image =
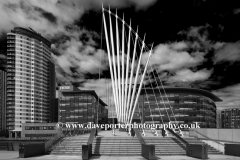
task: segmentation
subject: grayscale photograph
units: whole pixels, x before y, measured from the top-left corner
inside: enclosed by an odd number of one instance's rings
[[[240,1],[235,0],[59,0],[0,0],[0,160],[24,159],[29,160],[149,160],[195,160],[199,159],[220,160],[240,160],[240,17]]]

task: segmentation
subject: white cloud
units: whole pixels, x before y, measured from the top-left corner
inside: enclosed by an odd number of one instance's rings
[[[188,48],[188,46],[186,42],[176,42],[174,43],[173,43],[169,46],[174,50],[182,50]]]
[[[79,41],[73,37],[71,37],[71,39],[66,41],[65,43],[61,43],[54,47],[57,47],[60,54],[59,56],[53,55],[53,59],[55,60],[57,66],[56,68],[57,72],[61,73],[61,71],[64,71],[65,75],[69,77],[70,78],[67,79],[71,79],[70,77],[72,77],[81,78],[83,81],[85,78],[85,74],[96,74],[100,71],[106,70],[108,66],[107,55],[103,50],[97,49],[93,47],[88,45],[82,45],[84,44],[80,41]],[[60,81],[63,79],[59,79]]]
[[[182,41],[181,43],[172,45],[164,44],[166,45],[161,44],[157,46],[155,48],[151,58],[149,66],[150,65],[157,65],[159,71],[166,70],[177,70],[186,67],[191,67],[196,66],[203,62],[204,58],[205,57],[203,57],[205,53],[201,52],[192,53],[192,55],[186,51],[182,51],[176,50],[174,49],[182,47],[181,48],[185,47],[186,45],[183,46],[183,45]],[[143,64],[145,64],[148,56],[148,52],[143,55],[143,61],[142,59]]]
[[[112,84],[110,79],[92,79],[90,80],[89,80],[83,83],[81,87],[77,87],[80,89],[85,90],[95,90],[95,91],[97,94],[105,103],[110,102],[110,100],[111,100],[113,104],[113,98],[112,87],[111,83]]]
[[[121,8],[124,7],[129,7],[131,5],[135,6],[137,10],[138,9],[144,9],[149,6],[155,3],[158,0],[77,0],[79,1],[74,0],[70,0],[70,1],[76,3],[74,4],[85,6],[86,8],[90,8],[95,7],[100,8],[102,4],[103,4],[105,8],[108,8],[108,6]]]
[[[236,61],[240,61],[240,42],[235,42],[237,43],[227,43],[221,47],[221,48],[216,51],[214,58],[214,63],[217,63],[227,61],[233,62]]]
[[[5,59],[6,57],[6,55],[2,54],[0,54],[0,59]]]
[[[74,7],[70,4],[63,5],[56,0],[11,0],[7,1],[0,1],[0,15],[1,19],[0,32],[9,32],[13,28],[17,26],[26,27],[24,28],[30,27],[48,37],[56,36],[58,34],[66,33],[65,26],[71,24],[82,15],[84,11],[82,6]],[[51,15],[57,19],[55,23],[50,22],[44,15],[43,13],[47,13]]]
[[[79,19],[86,10],[93,8],[101,9],[101,4],[110,5],[114,7],[128,7],[130,3],[138,7],[143,8],[155,2],[157,0],[147,0],[149,1],[141,0],[120,0],[122,1],[116,0],[69,0],[65,1],[57,0],[9,0],[7,1],[0,1],[0,15],[1,19],[0,32],[9,32],[9,30],[17,26],[25,27],[25,28],[29,26],[37,31],[41,33],[45,36],[49,36],[50,37],[56,35],[60,33],[66,33],[65,26],[72,24],[74,21]],[[47,13],[52,16],[56,18],[56,22],[47,20],[43,13]]]
[[[26,28],[30,27],[39,32],[45,37],[49,39],[58,39],[57,43],[52,45],[54,51],[61,55],[53,55],[53,58],[56,63],[57,77],[59,81],[68,81],[70,80],[74,82],[78,81],[82,82],[85,78],[85,74],[94,74],[98,73],[98,69],[103,70],[107,69],[108,63],[106,55],[104,51],[94,48],[95,43],[91,37],[93,33],[89,32],[82,28],[72,25],[77,20],[79,20],[86,10],[93,9],[101,10],[102,3],[106,6],[111,5],[111,7],[129,7],[129,5],[133,5],[138,8],[144,8],[155,2],[157,0],[150,0],[148,1],[140,0],[68,0],[10,0],[6,1],[0,1],[0,16],[1,18],[0,33],[5,34],[15,27],[18,26]],[[89,38],[88,42],[83,42],[78,39],[82,34],[86,34]],[[61,39],[64,35],[68,40]],[[102,57],[102,61],[100,64],[100,57]]]
[[[189,30],[184,31],[180,31],[179,33],[180,35],[184,35],[186,38],[186,40],[185,40],[188,45],[189,48],[199,51],[199,50],[203,51],[207,53],[208,51],[212,49],[216,49],[222,45],[222,42],[216,42],[212,41],[208,38],[209,36],[209,29],[212,27],[208,24],[207,24],[203,26],[193,26],[188,29]]]
[[[239,96],[240,98],[240,84],[236,84],[236,85],[229,86],[215,91],[212,93],[214,94],[219,97],[219,98],[223,100],[223,102],[216,103],[217,107],[218,110],[234,108],[240,108],[240,101]]]
[[[214,49],[216,50],[222,47],[224,47],[222,46],[226,43],[222,42],[216,42],[213,46]]]
[[[180,82],[178,81],[185,82],[192,82],[200,80],[205,80],[209,78],[212,72],[212,70],[208,70],[204,69],[194,72],[189,69],[183,69],[178,71],[177,70],[176,75],[173,76],[168,79],[169,82]]]

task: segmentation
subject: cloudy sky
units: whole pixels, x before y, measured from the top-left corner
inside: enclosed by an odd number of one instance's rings
[[[118,15],[123,15],[128,23],[131,18],[133,30],[139,27],[139,34],[141,38],[146,32],[146,44],[150,45],[154,43],[151,64],[157,67],[155,71],[159,74],[165,86],[185,86],[209,90],[221,98],[223,102],[217,103],[218,109],[231,108],[240,108],[240,78],[239,74],[240,66],[240,27],[239,23],[240,17],[240,6],[237,1],[201,0],[186,0],[182,1],[176,0],[5,0],[0,2],[0,40],[2,46],[7,34],[14,26],[29,27],[29,26],[41,34],[52,42],[53,55],[52,56],[56,66],[56,71],[59,84],[70,83],[77,85],[82,89],[94,89],[106,102],[106,85],[110,83],[109,76],[109,66],[107,58],[106,49],[101,47],[102,27],[102,17],[101,4],[103,3],[106,8],[110,5],[112,10],[118,9]],[[0,55],[0,62],[3,67],[6,57],[2,52]],[[99,70],[100,69],[101,77],[99,80]]]

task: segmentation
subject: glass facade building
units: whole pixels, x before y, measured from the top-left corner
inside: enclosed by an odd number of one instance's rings
[[[142,123],[153,123],[158,124],[171,122],[175,123],[190,124],[196,122],[200,123],[200,128],[216,128],[216,106],[215,102],[223,101],[217,97],[213,94],[207,91],[199,89],[187,88],[173,88],[167,87],[163,90],[162,88],[158,89],[142,89],[141,94],[139,97],[138,104],[135,110],[135,113],[133,118],[133,122]]]
[[[105,108],[106,104],[96,95],[95,91],[91,90],[80,90],[72,86],[60,86],[59,91],[59,122],[66,123],[77,123],[82,124],[91,122],[92,123],[98,123],[100,124],[107,123],[108,117],[108,110]]]
[[[232,108],[234,109],[226,109],[222,111],[221,112],[221,119],[222,125],[221,123],[222,128],[240,128],[240,109],[236,108]]]
[[[22,129],[22,123],[33,123],[52,122],[52,117],[55,100],[55,66],[52,60],[51,55],[51,44],[49,41],[33,30],[31,28],[27,29],[19,27],[15,27],[11,32],[7,34],[7,105],[7,112],[6,116],[7,126],[7,130],[14,132],[18,132],[17,135]]]

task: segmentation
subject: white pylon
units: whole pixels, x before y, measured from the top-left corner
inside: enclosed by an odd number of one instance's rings
[[[147,61],[144,67],[144,71],[142,75],[140,83],[138,88],[138,79],[141,63],[142,65],[142,58],[143,50],[145,46],[144,39],[145,41],[145,35],[143,41],[141,41],[141,49],[140,56],[138,61],[135,60],[135,55],[139,53],[137,53],[137,45],[140,40],[138,33],[138,28],[136,33],[131,29],[131,20],[129,25],[122,19],[118,15],[113,13],[109,10],[105,10],[102,6],[103,16],[104,28],[107,46],[108,58],[109,62],[113,93],[114,101],[116,109],[117,118],[120,123],[130,124],[132,121],[136,106],[137,106],[139,96],[141,91],[142,85],[148,64],[149,60],[151,56],[152,49],[150,50]],[[128,35],[127,48],[126,63],[125,60],[125,27],[126,25],[129,31]],[[132,58],[130,58],[131,46],[131,33],[136,37],[134,42]],[[122,23],[122,41],[120,44],[119,37],[119,28],[118,23],[119,19]],[[116,25],[115,38],[113,35],[112,19],[111,21],[112,15],[116,21]],[[109,22],[110,38],[108,32],[108,28],[106,24],[106,20],[104,12],[107,12],[109,15]],[[115,59],[115,54],[117,55],[116,58],[118,59]],[[120,53],[123,55],[120,57]],[[129,71],[130,69],[130,77],[129,75]],[[135,66],[137,66],[136,71]],[[129,60],[132,59],[132,62]],[[129,70],[130,65],[131,67]]]

